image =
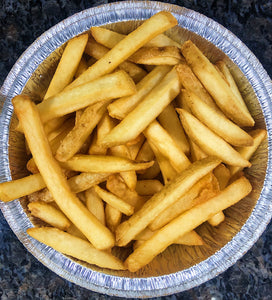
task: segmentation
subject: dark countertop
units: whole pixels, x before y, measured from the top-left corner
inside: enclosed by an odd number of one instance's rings
[[[17,239],[7,224],[0,211],[0,299],[106,299],[110,297],[92,292],[71,283],[59,277],[45,267],[31,255]],[[115,1],[99,0],[95,1],[37,0],[19,1],[11,0],[0,0],[0,86],[20,55],[40,34],[68,16],[87,8],[97,5]],[[182,293],[166,297],[170,299],[263,299],[272,300],[272,222],[254,246],[237,263],[222,274],[198,287]],[[204,14],[218,22],[233,32],[248,46],[261,62],[268,73],[272,78],[272,0],[185,0],[183,1],[165,1],[189,8]]]

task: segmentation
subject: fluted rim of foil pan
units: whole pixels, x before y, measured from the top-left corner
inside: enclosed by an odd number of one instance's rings
[[[272,212],[272,202],[269,195],[272,191],[271,155],[272,113],[272,84],[268,75],[258,60],[252,53],[235,35],[219,24],[201,14],[185,8],[160,2],[146,1],[127,1],[108,4],[88,9],[74,15],[57,24],[42,35],[22,54],[10,72],[0,91],[1,106],[3,105],[2,113],[0,119],[0,163],[2,167],[0,171],[0,181],[6,181],[11,179],[8,151],[9,127],[13,109],[11,103],[11,99],[22,91],[29,78],[43,60],[53,51],[69,39],[87,30],[92,26],[98,26],[122,21],[135,20],[145,20],[155,13],[162,10],[170,11],[177,19],[180,26],[197,34],[212,43],[226,54],[241,70],[251,85],[260,103],[264,116],[268,133],[268,155],[267,170],[262,191],[258,201],[252,213],[237,235],[228,243],[216,253],[200,263],[182,271],[163,276],[143,278],[135,278],[121,277],[109,275],[86,268],[49,247],[44,245],[29,237],[26,233],[26,229],[32,226],[18,201],[7,203],[0,203],[0,207],[8,223],[18,238],[31,253],[41,262],[50,269],[62,277],[81,286],[96,292],[123,297],[153,297],[177,293],[194,287],[201,284],[223,272],[232,265],[248,251],[264,231],[271,218]]]

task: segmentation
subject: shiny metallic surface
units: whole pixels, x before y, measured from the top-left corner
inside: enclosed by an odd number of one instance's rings
[[[222,59],[226,61],[238,83],[239,87],[256,122],[256,127],[268,129],[268,140],[258,150],[252,161],[253,166],[246,174],[251,181],[254,189],[253,193],[240,203],[226,212],[227,219],[224,225],[212,230],[207,224],[199,229],[207,245],[203,248],[172,246],[141,271],[134,274],[126,272],[104,270],[85,264],[81,264],[30,238],[26,233],[26,229],[33,226],[36,222],[29,217],[23,200],[0,205],[3,213],[13,231],[29,251],[42,263],[59,275],[79,285],[100,293],[125,297],[152,297],[176,293],[196,286],[214,277],[235,263],[255,242],[264,230],[272,215],[271,187],[272,179],[271,169],[272,99],[272,83],[266,72],[256,58],[241,41],[226,29],[207,17],[187,9],[165,3],[144,1],[129,1],[100,6],[86,10],[67,19],[47,31],[26,50],[17,62],[6,79],[0,92],[2,111],[0,119],[0,174],[1,182],[22,176],[24,172],[24,146],[22,136],[15,132],[11,98],[22,92],[30,94],[35,100],[39,100],[48,86],[50,77],[53,73],[62,49],[61,46],[69,39],[87,30],[92,26],[104,25],[123,33],[133,30],[141,21],[162,10],[171,11],[178,20],[179,26],[166,33],[178,42],[189,39],[193,40],[213,62]],[[119,256],[125,255],[116,251]]]

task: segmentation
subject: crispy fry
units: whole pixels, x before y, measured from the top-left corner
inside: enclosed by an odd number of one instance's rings
[[[83,34],[72,39],[68,41],[68,42],[62,55],[59,63],[55,73],[51,81],[44,98],[45,99],[55,95],[63,90],[72,80],[75,74],[79,64],[88,40],[88,34]]]
[[[190,109],[197,118],[214,132],[221,137],[230,144],[234,146],[250,146],[253,144],[253,140],[251,136],[246,132],[238,126],[224,116],[223,114],[219,113],[203,101],[192,92],[186,90],[182,90],[181,95],[183,99],[188,105]]]
[[[75,78],[79,77],[86,69],[87,71],[88,65],[86,60],[83,55],[79,63],[78,67],[74,76],[75,76]]]
[[[131,55],[150,40],[159,34],[176,25],[177,25],[177,21],[170,13],[166,12],[159,12],[147,20],[135,30],[127,36],[115,46],[105,55],[87,70],[71,84],[70,84],[69,88],[77,86],[111,72]],[[91,31],[95,30],[92,27]]]
[[[61,162],[60,164],[63,168],[76,171],[83,172],[97,172],[95,173],[103,172],[107,172],[111,173],[118,172],[136,170],[140,170],[145,169],[153,165],[153,161],[145,163],[137,163],[129,159],[121,157],[114,156],[92,155],[76,155],[72,157],[72,158],[65,162]]]
[[[203,203],[198,205],[184,213],[165,226],[139,247],[126,259],[125,264],[131,272],[135,272],[140,268],[147,264],[157,255],[166,249],[170,245],[180,236],[192,230],[207,220],[210,216],[227,208],[233,205],[249,194],[252,189],[251,185],[245,177],[242,177],[229,186],[221,192],[218,195]]]
[[[119,210],[126,215],[130,216],[131,215],[132,215],[134,211],[134,207],[120,198],[113,194],[103,189],[98,186],[95,186],[94,189],[97,194],[107,203],[111,205],[113,207]]]
[[[87,207],[100,222],[104,225],[106,224],[105,220],[105,216],[104,205],[102,200],[100,196],[95,192],[94,187],[85,191],[86,205]]]
[[[30,236],[47,245],[64,254],[69,255],[76,258],[89,263],[97,265],[103,268],[106,268],[120,270],[125,270],[123,263],[116,257],[107,251],[102,251],[95,248],[87,241],[60,230],[56,228],[42,227],[40,228],[30,228],[26,231]]]
[[[42,126],[38,111],[36,107],[27,96],[16,96],[13,100],[14,110],[21,124],[30,149],[41,174],[57,204],[64,213],[83,233],[92,243],[96,247],[100,249],[106,249],[112,247],[114,244],[114,238],[111,232],[96,219],[72,192],[57,162],[54,158],[52,154]]]
[[[147,140],[146,140],[139,151],[136,158],[137,161],[149,161],[154,159],[154,153]]]
[[[93,81],[74,88],[73,89],[65,90],[56,95],[51,97],[37,105],[42,121],[45,122],[72,112],[104,100],[108,100],[133,94],[136,90],[133,80],[123,71],[117,71],[117,72],[104,76]]]
[[[180,89],[180,85],[176,70],[173,68],[151,92],[138,104],[136,108],[129,113],[102,141],[101,143],[108,146],[112,146],[125,143],[133,139],[141,133],[162,111],[178,94]]]
[[[136,86],[137,92],[130,96],[120,98],[109,104],[108,108],[109,114],[113,117],[118,119],[122,119],[137,106],[148,93],[154,88],[171,69],[169,66],[157,66],[139,82]]]
[[[131,216],[128,220],[124,222],[119,225],[116,231],[116,241],[118,246],[123,246],[130,242],[134,237],[151,223],[153,219],[157,217],[164,209],[174,203],[185,193],[199,180],[204,176],[215,168],[221,161],[213,157],[211,157],[196,162],[190,166],[185,170],[175,179],[169,184],[164,186],[164,188],[145,203],[142,208]]]
[[[62,230],[66,230],[70,225],[71,223],[63,213],[58,209],[52,205],[44,202],[38,201],[34,202],[32,202],[28,204],[28,209],[30,210],[31,214],[32,215],[42,220],[48,224],[53,226]]]
[[[140,195],[146,196],[147,195],[152,195],[158,192],[162,189],[163,185],[162,184],[159,180],[154,180],[138,180],[136,186],[135,191]]]
[[[207,127],[199,121],[192,115],[186,111],[182,109],[177,109],[181,119],[182,124],[187,134],[192,140],[194,142],[209,155],[214,155],[220,158],[224,162],[230,165],[246,167],[249,167],[251,164],[245,159],[226,142],[221,138],[214,133]]]
[[[240,126],[254,126],[254,121],[248,110],[245,110],[243,106],[237,101],[235,96],[230,88],[223,78],[218,74],[218,72],[211,62],[204,55],[191,41],[187,41],[182,45],[181,50],[187,62],[193,70],[193,71],[202,83],[213,98],[221,110],[233,121]]]

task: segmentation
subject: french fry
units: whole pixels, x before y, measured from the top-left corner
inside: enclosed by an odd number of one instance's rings
[[[218,181],[219,184],[220,190],[223,190],[227,185],[229,181],[230,177],[230,170],[223,164],[221,164],[215,168],[213,172]]]
[[[139,138],[137,142],[133,144],[128,144],[128,143],[126,144],[128,148],[130,155],[131,159],[136,160],[136,158],[145,140],[145,138],[143,134],[142,134],[138,136]],[[150,161],[152,160],[151,158]]]
[[[143,172],[141,172],[138,176],[139,180],[151,179],[155,179],[159,175],[161,171],[160,166],[157,159],[156,159],[151,167],[147,169]],[[172,166],[172,171],[173,169],[176,174],[176,171],[175,171]],[[138,172],[139,174],[139,171]]]
[[[1,201],[6,202],[8,202],[30,194],[42,189],[46,187],[46,185],[42,177],[38,172],[37,174],[31,175],[18,179],[6,182],[4,182],[0,183],[0,197]]]
[[[135,190],[130,190],[127,186],[122,180],[119,175],[112,175],[108,178],[106,186],[109,191],[125,201],[135,208],[135,211],[139,210],[143,205],[145,201],[143,197],[139,196]]]
[[[55,156],[57,160],[61,161],[65,161],[69,159],[78,152],[84,143],[91,134],[93,130],[106,112],[108,103],[103,101],[92,105],[87,107],[82,114],[80,118],[73,128],[65,137],[61,142],[56,152]]]
[[[247,109],[246,111],[243,106],[237,101],[235,96],[230,88],[223,78],[221,77],[216,69],[213,65],[203,53],[190,41],[186,41],[181,47],[181,51],[187,62],[193,71],[202,83],[213,98],[219,107],[224,113],[229,118],[239,126],[254,126],[254,120]]]
[[[158,180],[152,179],[154,180],[139,180],[137,181],[135,191],[140,195],[146,196],[147,195],[152,195],[160,191],[161,190],[163,186],[162,183]]]
[[[93,27],[91,30],[92,34],[96,41],[105,46],[109,48],[112,48],[117,44],[123,39],[127,36],[102,27]],[[164,34],[160,34],[145,44],[144,47],[156,47],[173,46],[180,47],[180,44],[176,42]]]
[[[86,59],[82,56],[81,60],[80,61],[77,69],[74,76],[75,76],[75,78],[79,77],[86,69],[87,71],[88,65]]]
[[[147,20],[135,30],[128,35],[121,41],[115,46],[105,55],[93,65],[88,69],[79,77],[70,84],[69,88],[73,87],[78,86],[84,83],[95,79],[106,74],[111,72],[131,55],[150,40],[159,34],[176,25],[177,25],[177,21],[170,13],[166,12],[159,12]],[[90,30],[93,31],[93,28]]]
[[[208,156],[199,146],[190,139],[189,140],[190,147],[191,153],[191,161],[193,162],[204,158]]]
[[[193,186],[182,196],[178,199],[175,203],[168,207],[160,214],[149,224],[149,228],[154,231],[159,229],[171,221],[182,213],[203,202],[214,196],[219,192],[218,188],[217,188],[214,183],[212,174],[208,174],[202,178]]]
[[[208,219],[208,223],[213,226],[215,226],[213,227],[217,226],[225,220],[225,216],[223,212],[221,212],[223,211],[219,212],[214,215],[210,218]]]
[[[13,98],[13,104],[15,112],[21,124],[30,149],[39,170],[47,186],[59,207],[62,211],[82,232],[92,243],[96,247],[99,249],[104,249],[111,248],[115,242],[112,233],[95,218],[72,192],[64,176],[60,167],[54,158],[44,132],[37,108],[31,101],[29,97],[20,95]]]
[[[130,96],[120,98],[109,104],[108,109],[109,113],[113,118],[122,119],[137,106],[137,105],[163,78],[171,69],[169,66],[157,66],[140,81],[136,86],[137,92]]]
[[[63,213],[58,209],[52,205],[44,202],[38,201],[34,202],[32,202],[28,204],[28,209],[30,210],[31,214],[32,215],[42,220],[48,224],[65,231],[71,224],[71,223]]]
[[[188,105],[195,116],[204,124],[214,132],[221,137],[230,144],[234,146],[250,146],[253,144],[253,140],[251,136],[246,132],[223,115],[223,114],[219,113],[203,101],[197,96],[192,92],[186,90],[182,90],[181,95],[183,99]]]
[[[124,61],[119,65],[119,69],[123,70],[128,73],[129,76],[133,79],[135,83],[139,82],[147,73],[144,69],[130,61]],[[109,50],[109,49],[98,43],[93,39],[89,37],[89,40],[85,49],[85,52],[92,57],[93,57],[97,60],[101,59]]]
[[[209,157],[209,158],[198,161],[193,164],[183,171],[179,176],[163,187],[160,192],[156,193],[153,197],[146,202],[140,210],[135,213],[126,221],[122,223],[117,227],[116,232],[116,242],[118,246],[124,246],[128,244],[135,236],[149,225],[155,217],[156,218],[165,209],[169,206],[174,203],[184,194],[199,180],[208,173],[212,171],[221,161],[213,157]]]
[[[119,210],[126,215],[130,216],[131,215],[132,215],[134,211],[134,207],[120,198],[113,194],[103,189],[98,186],[95,186],[94,189],[97,194],[107,203],[111,205],[113,207]]]
[[[43,243],[62,253],[92,264],[94,264],[104,268],[119,270],[125,270],[123,263],[116,257],[107,251],[98,250],[94,247],[87,241],[60,230],[56,228],[44,227],[39,228],[30,228],[26,231],[30,236]]]
[[[105,214],[107,227],[114,233],[117,227],[120,223],[123,215],[121,211],[115,208],[114,207],[107,203],[105,209]]]
[[[186,155],[189,154],[190,147],[181,124],[174,107],[172,103],[170,103],[162,112],[158,117],[158,121],[167,132],[168,132],[175,142],[182,150]]]
[[[62,126],[65,121],[66,121],[69,116],[70,115],[65,115],[63,116],[58,118],[52,119],[44,124],[44,129],[47,136],[48,136],[53,132]]]
[[[266,138],[267,134],[266,130],[262,129],[255,129],[248,133],[252,136],[252,137],[254,141],[253,145],[249,147],[242,147],[238,148],[237,146],[236,150],[244,159],[249,160],[255,152],[264,139]],[[242,169],[241,167],[235,166],[230,166],[229,168],[231,176],[232,177],[236,174],[240,172]]]
[[[204,150],[204,152],[210,155],[214,155],[221,159],[227,164],[235,166],[248,167],[251,165],[248,160],[245,159],[226,142],[198,120],[198,119],[186,111],[182,109],[177,109],[178,113],[179,113],[182,124],[185,131],[192,141],[196,143],[200,148]]]
[[[139,161],[149,161],[154,159],[154,153],[147,140],[146,139],[142,146],[137,155],[136,160]]]
[[[115,127],[109,134],[105,136],[101,143],[107,146],[112,146],[125,143],[133,139],[139,135],[163,110],[178,94],[180,90],[180,85],[175,66],[148,95]]]
[[[133,80],[123,71],[117,71],[117,72],[104,76],[93,81],[69,90],[65,90],[56,95],[51,97],[37,105],[39,112],[41,116],[42,122],[46,122],[50,120],[86,107],[95,103],[133,94],[136,90]]]
[[[178,173],[182,172],[186,168],[189,166],[190,162],[189,160],[182,150],[175,142],[165,129],[156,121],[153,121],[144,131],[144,135],[145,135],[150,144],[156,145],[157,150],[160,151],[163,156],[167,158]]]
[[[60,162],[60,164],[63,168],[80,172],[95,172],[93,173],[106,172],[113,173],[118,172],[136,170],[140,170],[145,169],[153,165],[154,161],[143,163],[138,163],[126,158],[114,156],[92,155],[78,155],[80,154],[74,156],[70,159],[65,162]]]
[[[216,196],[205,202],[196,206],[184,213],[162,228],[148,240],[140,246],[126,259],[125,264],[131,272],[134,272],[152,261],[154,257],[166,249],[170,245],[180,236],[192,230],[203,223],[211,216],[233,205],[249,194],[252,189],[250,182],[244,177],[242,177],[226,188]]]
[[[85,191],[86,205],[87,207],[100,222],[104,225],[106,224],[105,220],[105,216],[104,205],[102,200],[96,192],[95,193],[94,187]]]
[[[180,63],[182,59],[182,57],[180,53],[179,48],[174,46],[167,46],[165,47],[144,47],[138,50],[132,55],[128,58],[128,60],[137,64],[152,65],[175,65]]]
[[[57,94],[63,90],[72,80],[76,72],[82,56],[88,40],[88,34],[83,34],[72,39],[68,41],[68,42],[61,57],[60,61],[53,77],[50,83],[46,93],[43,99],[46,99]]]

